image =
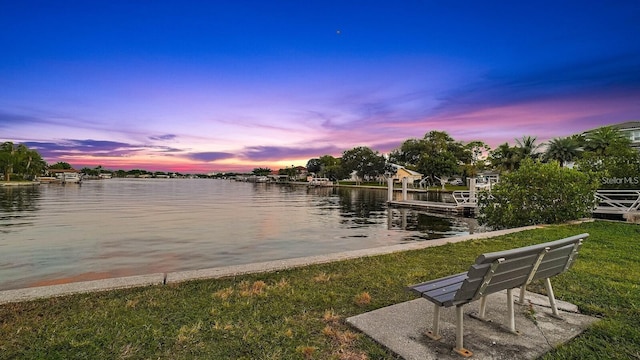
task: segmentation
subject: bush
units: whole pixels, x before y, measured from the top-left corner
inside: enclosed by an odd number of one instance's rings
[[[538,224],[547,224],[560,223],[589,216],[596,204],[595,193],[599,185],[597,177],[593,174],[560,167],[556,161],[545,164],[526,159],[517,170],[503,176],[500,182],[494,186],[490,193],[482,191],[479,195],[479,222],[495,229],[510,228]]]

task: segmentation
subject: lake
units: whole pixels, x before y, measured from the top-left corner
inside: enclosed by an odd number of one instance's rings
[[[306,256],[317,255],[460,235],[481,231],[474,219],[430,214],[412,210],[388,209],[386,203],[387,189],[374,190],[349,188],[309,188],[297,185],[269,184],[206,179],[109,179],[86,181],[81,184],[46,184],[30,187],[0,187],[0,290],[12,289],[114,277],[200,269]]]

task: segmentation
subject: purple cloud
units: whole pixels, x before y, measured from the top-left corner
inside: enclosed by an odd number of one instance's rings
[[[153,136],[149,136],[149,139],[152,140],[171,140],[176,138],[177,136],[173,134],[164,134],[166,135]]]
[[[227,159],[234,157],[234,154],[230,153],[222,152],[200,152],[196,153],[192,153],[188,155],[188,157],[194,160],[210,162],[213,161]]]
[[[45,158],[57,158],[61,156],[74,155],[81,154],[88,157],[119,157],[131,155],[145,150],[150,149],[166,153],[179,152],[183,151],[177,148],[130,144],[121,142],[97,140],[88,139],[84,140],[74,139],[66,139],[59,142],[24,142],[25,145],[37,151]]]
[[[15,125],[36,124],[55,124],[55,122],[42,119],[42,118],[34,116],[22,115],[5,112],[0,110],[0,128],[5,128],[9,129]]]
[[[51,158],[68,155],[74,155],[81,154],[91,156],[123,156],[140,151],[141,147],[119,142],[94,140],[78,140],[68,139],[58,142],[25,142],[24,144],[30,148],[37,150],[44,158]]]
[[[336,146],[328,146],[317,148],[303,147],[299,148],[289,147],[267,146],[255,146],[253,147],[247,147],[240,155],[248,160],[261,161],[267,161],[296,158],[312,158],[319,157],[326,154],[332,154],[342,152]]]

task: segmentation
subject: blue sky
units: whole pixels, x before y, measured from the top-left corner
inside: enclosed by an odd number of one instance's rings
[[[310,158],[328,154],[336,156],[355,146],[367,146],[386,153],[408,138],[418,138],[432,130],[443,130],[459,141],[483,140],[493,146],[527,135],[537,136],[540,142],[604,125],[640,119],[640,4],[636,1],[510,2],[360,1],[228,1],[73,1],[49,2],[0,0],[0,141],[23,143],[39,150],[48,162],[65,161],[75,166],[205,172],[302,165]]]

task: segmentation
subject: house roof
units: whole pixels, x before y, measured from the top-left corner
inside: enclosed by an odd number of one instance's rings
[[[640,121],[628,121],[630,122],[619,123],[621,124],[610,125],[613,127],[620,130],[627,130],[636,129],[640,129]]]
[[[48,172],[51,173],[78,173],[79,171],[75,169],[48,169]]]
[[[640,129],[640,121],[629,121],[620,123],[616,124],[612,124],[606,126],[608,126],[618,130],[625,130]],[[596,128],[585,131],[585,133],[593,132],[599,128]]]
[[[409,169],[403,168],[401,169],[405,171],[408,173],[413,176],[422,176],[424,175],[420,173]]]
[[[400,165],[391,163],[391,166],[397,171],[401,169],[413,176],[422,176],[424,175],[420,173],[406,168]]]

